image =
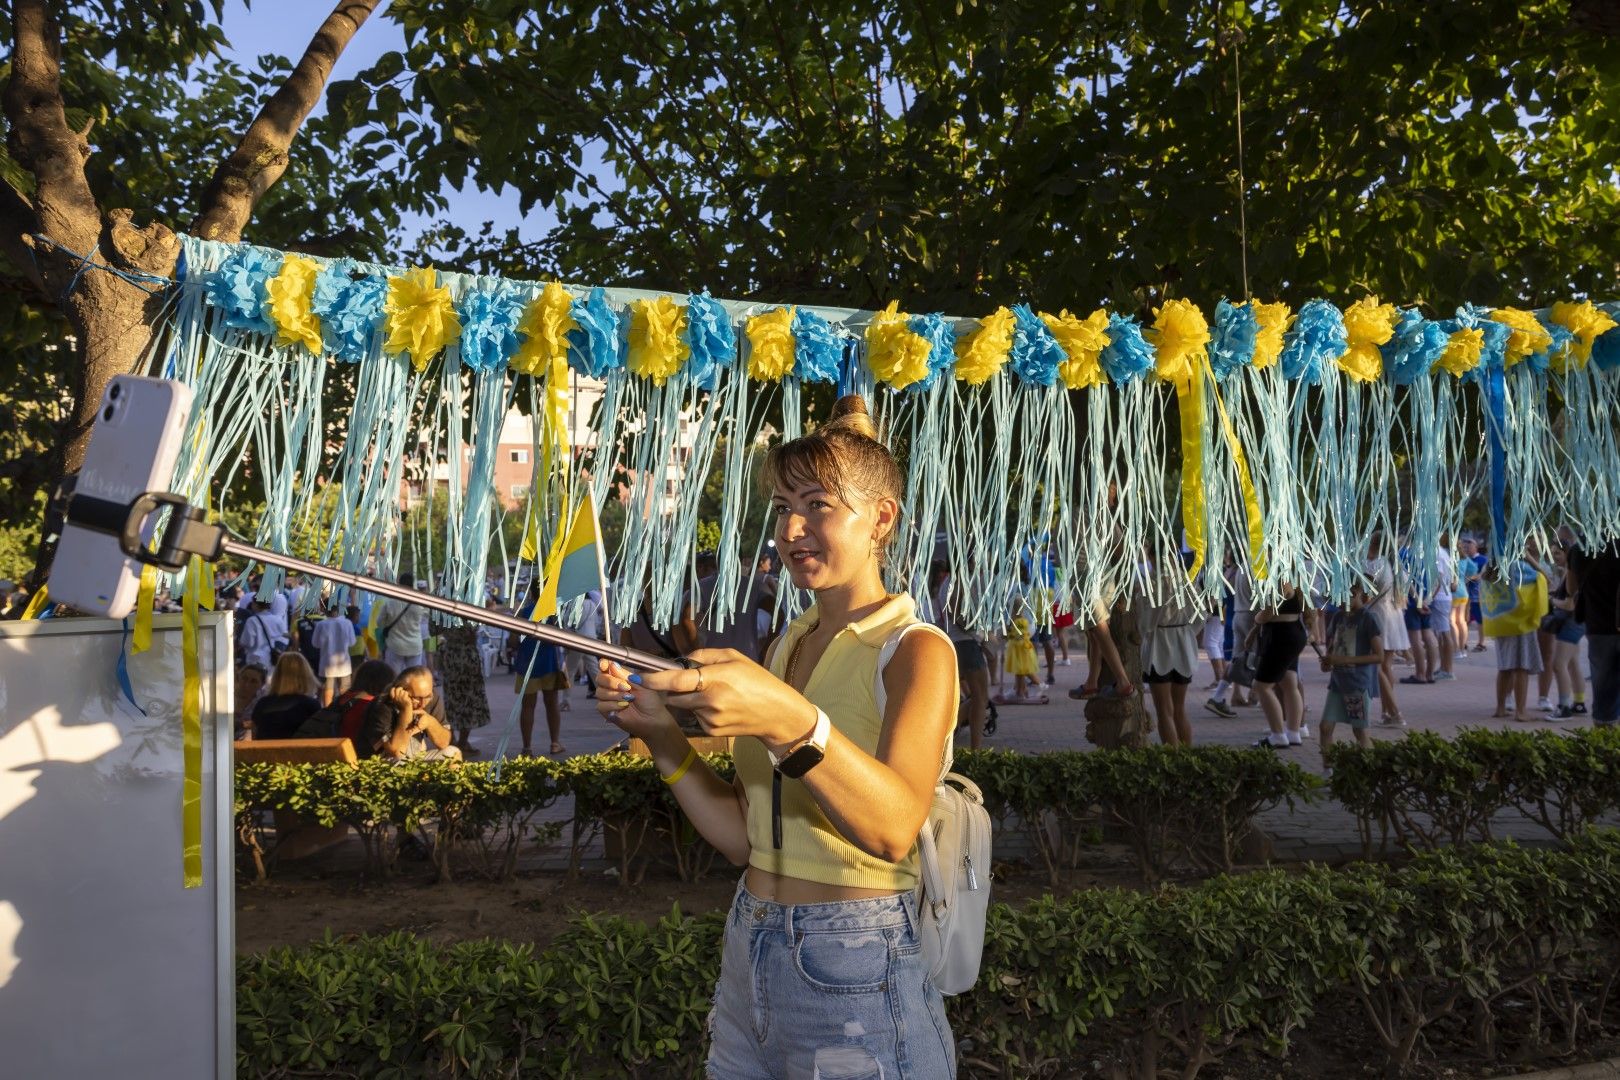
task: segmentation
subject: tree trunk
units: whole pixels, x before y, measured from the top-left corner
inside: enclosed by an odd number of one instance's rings
[[[1087,740],[1102,749],[1136,748],[1146,745],[1151,728],[1143,704],[1145,691],[1141,668],[1141,637],[1135,612],[1123,607],[1115,611],[1109,622],[1109,631],[1125,671],[1137,691],[1128,698],[1099,697],[1089,700],[1085,707]]]

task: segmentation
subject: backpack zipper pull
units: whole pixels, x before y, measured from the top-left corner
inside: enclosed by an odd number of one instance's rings
[[[964,855],[963,862],[968,884],[970,890],[976,891],[979,886],[970,855]]]

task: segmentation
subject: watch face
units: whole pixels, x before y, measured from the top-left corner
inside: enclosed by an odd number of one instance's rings
[[[808,743],[799,747],[781,760],[778,769],[787,778],[799,778],[823,760],[824,755],[823,750],[812,743]]]

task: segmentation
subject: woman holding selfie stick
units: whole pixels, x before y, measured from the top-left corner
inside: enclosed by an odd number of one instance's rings
[[[695,669],[632,675],[617,664],[602,660],[597,707],[611,722],[648,743],[658,769],[697,830],[733,863],[747,866],[727,921],[720,981],[711,1018],[708,1075],[722,1080],[765,1075],[809,1075],[856,1063],[887,1076],[955,1076],[954,1042],[916,932],[917,834],[927,817],[956,720],[956,652],[946,637],[917,619],[910,596],[887,594],[879,575],[883,556],[896,531],[903,477],[858,397],[845,397],[822,427],[771,450],[765,470],[775,521],[775,542],[795,586],[813,591],[816,603],[776,640],[763,666],[732,650],[698,650]],[[669,713],[670,706],[695,711],[708,735],[735,737],[736,783],[725,783],[697,756]],[[880,716],[874,692],[879,650],[897,631],[910,626],[882,673],[887,703]]]

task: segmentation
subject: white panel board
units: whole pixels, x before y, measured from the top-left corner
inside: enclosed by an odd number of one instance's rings
[[[182,875],[181,617],[157,616],[150,651],[127,657],[127,672],[142,715],[120,691],[116,674],[125,630],[116,620],[74,619],[0,623],[0,1048],[0,1074],[33,1080],[104,1076],[135,1080],[185,1080],[234,1074],[233,859],[231,816],[231,619],[225,614],[203,613],[200,647],[203,717],[203,885],[185,890]]]

